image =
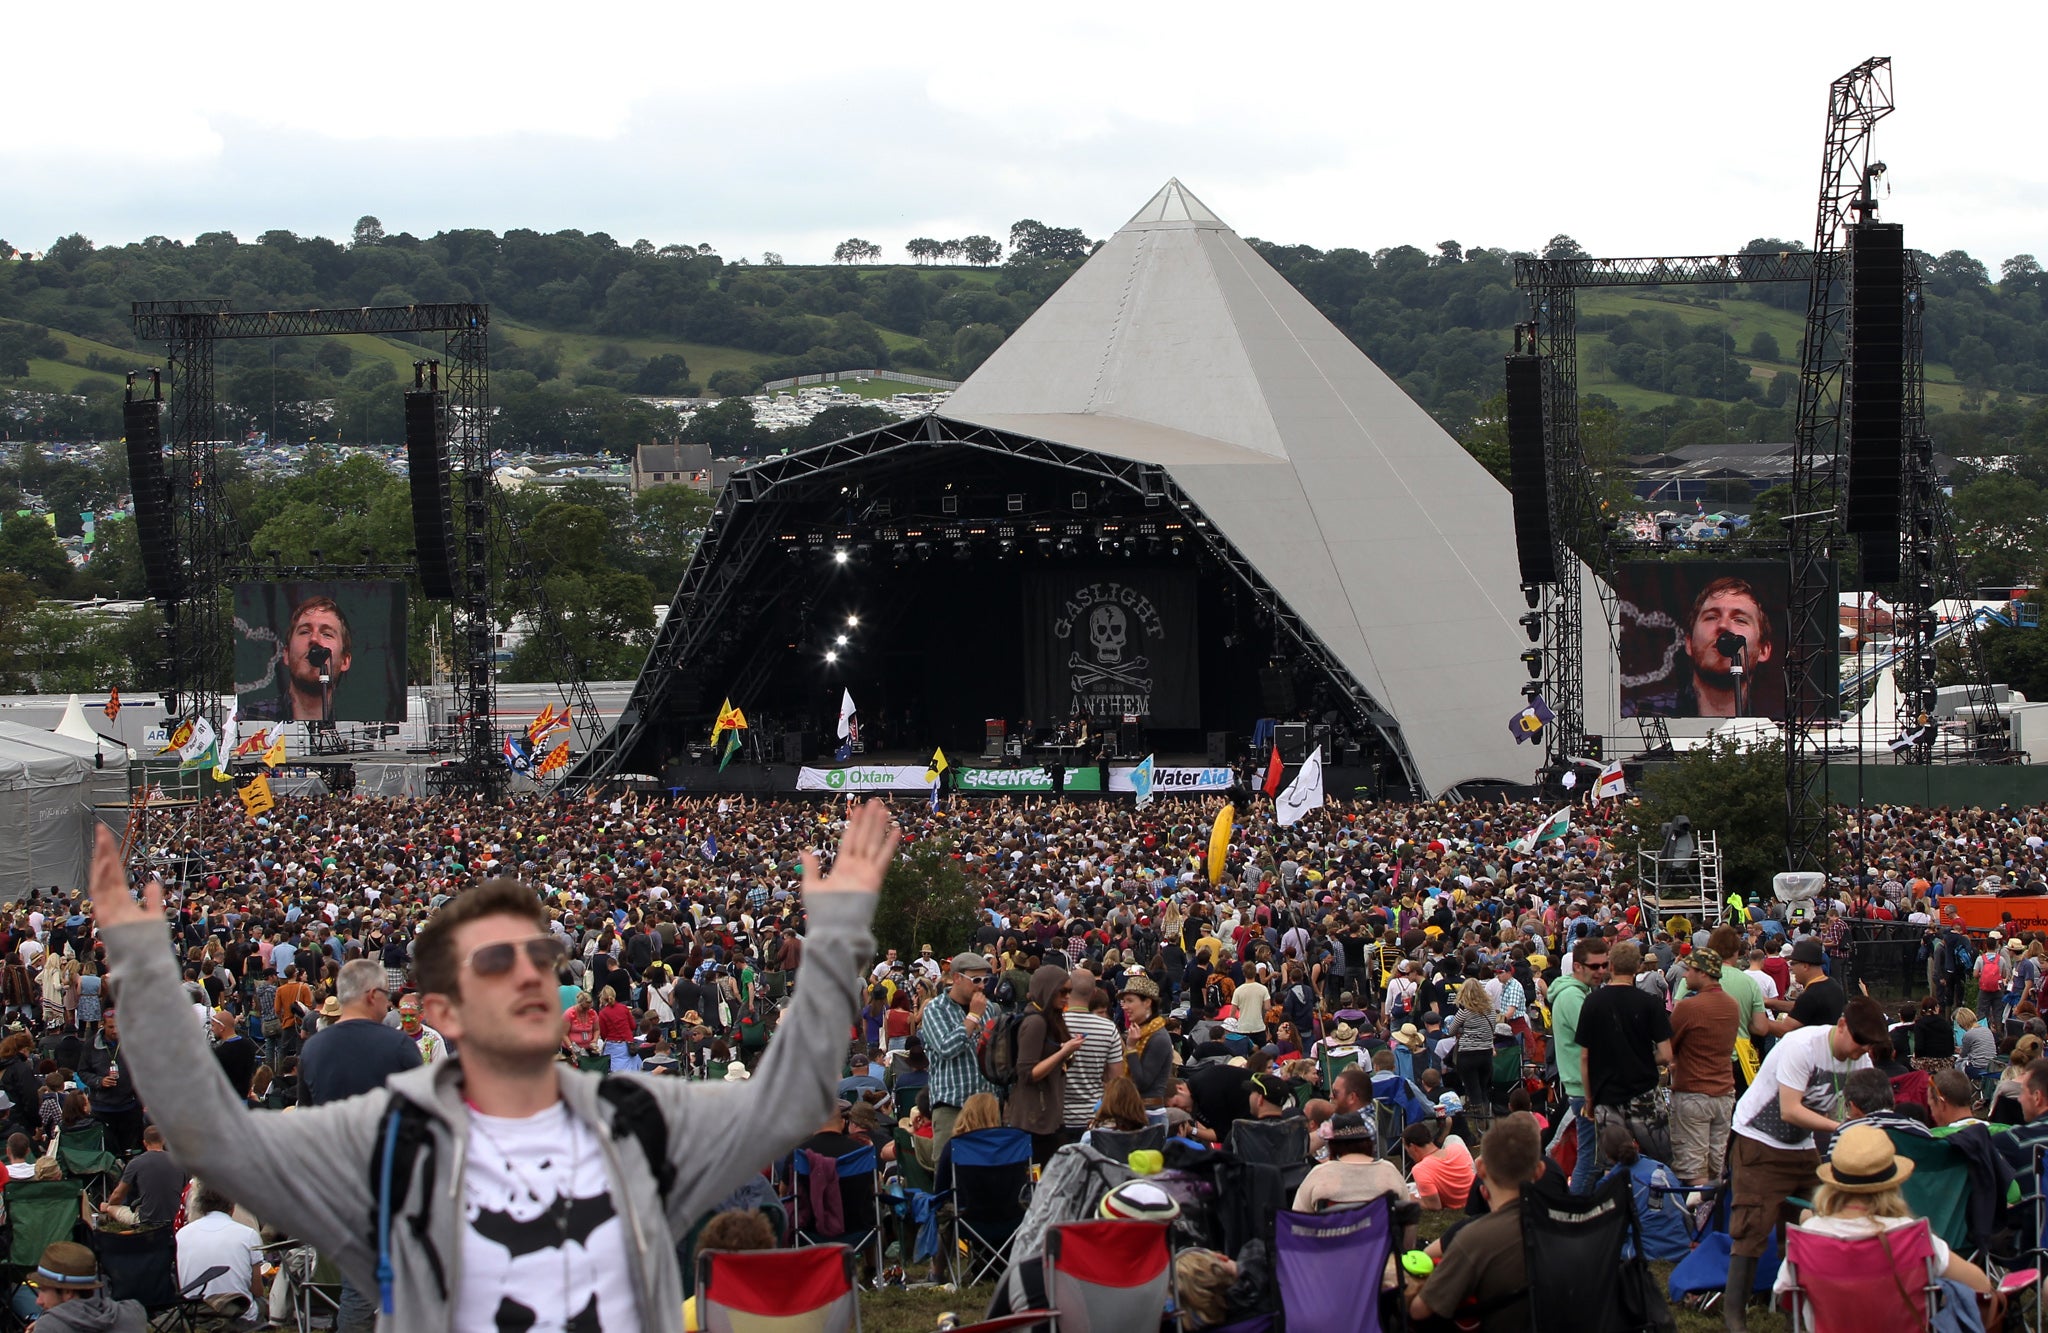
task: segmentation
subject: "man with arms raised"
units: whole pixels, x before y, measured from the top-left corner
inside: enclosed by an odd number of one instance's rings
[[[726,1085],[627,1075],[603,1079],[559,1063],[563,1022],[554,973],[564,951],[530,886],[494,879],[455,897],[430,921],[413,946],[424,1019],[456,1045],[462,1055],[395,1076],[387,1089],[282,1116],[246,1113],[212,1063],[184,1005],[165,934],[162,887],[152,881],[136,901],[111,836],[101,835],[93,873],[93,904],[115,978],[134,1016],[126,1056],[151,1112],[183,1164],[261,1215],[285,1218],[362,1289],[380,1292],[380,1329],[677,1330],[682,1322],[675,1238],[768,1162],[797,1145],[832,1109],[840,1049],[856,1009],[859,971],[873,952],[867,925],[900,834],[881,802],[866,803],[848,817],[831,877],[805,852],[803,886],[811,960],[767,1057],[750,1080]]]

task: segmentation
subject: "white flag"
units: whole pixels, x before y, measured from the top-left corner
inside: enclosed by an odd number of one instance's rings
[[[1621,759],[1615,759],[1603,767],[1595,786],[1594,794],[1596,799],[1616,798],[1626,793],[1627,785],[1623,771],[1623,765]]]
[[[849,690],[843,690],[843,696],[837,724],[836,737],[843,741],[851,739],[854,735],[856,725],[855,718],[857,711]]]
[[[1294,780],[1277,798],[1276,809],[1278,824],[1284,827],[1296,822],[1310,810],[1321,808],[1325,802],[1321,748],[1319,744],[1299,769]]]
[[[238,744],[238,698],[230,695],[227,699],[216,747],[214,770],[217,779],[224,781],[228,779],[227,764]]]

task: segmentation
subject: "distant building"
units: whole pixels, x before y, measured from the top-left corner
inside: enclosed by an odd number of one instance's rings
[[[680,484],[690,485],[709,494],[714,487],[714,466],[709,446],[700,444],[677,445],[639,445],[635,452],[632,469],[631,490],[636,493],[653,486]]]

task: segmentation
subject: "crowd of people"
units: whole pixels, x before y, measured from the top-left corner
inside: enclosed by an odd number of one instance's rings
[[[1636,894],[1631,801],[1579,805],[1566,838],[1523,843],[1550,810],[1518,801],[1334,802],[1288,829],[1247,811],[1220,867],[1206,864],[1214,803],[978,799],[896,810],[803,798],[603,798],[561,802],[450,796],[422,799],[296,798],[253,820],[223,805],[151,820],[131,855],[165,887],[138,907],[107,848],[90,894],[45,890],[0,916],[0,1098],[10,1162],[50,1176],[65,1134],[99,1134],[127,1171],[99,1221],[110,1228],[183,1224],[196,1264],[216,1257],[232,1218],[239,1257],[205,1292],[252,1320],[266,1311],[253,1225],[313,1243],[344,1273],[342,1327],[421,1326],[673,1327],[678,1260],[647,1236],[762,1197],[761,1170],[799,1145],[826,1156],[870,1143],[897,1168],[944,1177],[956,1137],[1006,1128],[1027,1135],[1036,1167],[1156,1125],[1213,1151],[1245,1120],[1301,1121],[1308,1154],[1283,1203],[1302,1209],[1387,1195],[1479,1218],[1438,1241],[1434,1274],[1407,1294],[1420,1318],[1488,1304],[1483,1328],[1513,1324],[1513,1302],[1493,1302],[1518,1194],[1545,1182],[1586,1193],[1611,1173],[1729,1195],[1731,1328],[1783,1203],[1828,1182],[1824,1148],[1856,1120],[1951,1134],[1979,1123],[2010,1180],[2048,1136],[2042,941],[2018,929],[1973,938],[1938,921],[1944,895],[2048,887],[2048,811],[1866,809],[1839,835],[1837,880],[1796,911],[1763,894],[1736,895],[1718,924],[1659,911]],[[952,856],[977,906],[947,937],[875,948],[867,922],[898,835]],[[1274,1297],[1262,1255],[1184,1254],[1189,1309],[1217,1323]],[[424,1175],[462,1176],[464,1228],[406,1180],[375,1193],[367,1166],[403,1136]],[[1902,999],[1858,963],[1857,940],[1875,928],[1925,966],[1926,989]],[[871,1278],[923,1278],[906,1229]],[[222,1134],[223,1116],[289,1108],[258,1134]],[[77,1305],[99,1289],[50,1283],[36,1300]],[[341,1155],[347,1189],[297,1168]],[[828,880],[814,857],[845,839]],[[648,1108],[617,1088],[656,1089]]]

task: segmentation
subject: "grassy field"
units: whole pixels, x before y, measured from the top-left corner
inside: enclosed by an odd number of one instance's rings
[[[646,358],[664,354],[681,354],[689,368],[690,377],[700,385],[714,372],[727,368],[751,373],[758,364],[773,359],[770,355],[741,349],[675,341],[543,330],[500,316],[493,319],[493,337],[517,347],[536,346],[550,339],[559,342],[563,355],[562,373],[569,376],[606,345],[621,345],[637,357]]]
[[[1734,351],[1760,381],[1780,372],[1797,377],[1801,368],[1794,359],[1805,330],[1804,312],[1781,310],[1759,302],[1733,299],[1700,304],[1675,294],[1604,289],[1580,292],[1578,307],[1582,324],[1581,341],[1605,337],[1604,333],[1587,334],[1582,323],[1590,316],[1626,316],[1635,312],[1674,315],[1689,326],[1714,325],[1728,329]],[[1589,372],[1582,350],[1579,382],[1581,391],[1602,393],[1627,410],[1647,410],[1675,403],[1675,395],[1622,382],[1610,372]],[[1947,364],[1929,363],[1926,367],[1926,396],[1929,407],[1948,412],[1961,411],[1965,391]],[[1749,344],[1758,332],[1768,332],[1778,343],[1782,359],[1770,362],[1747,355]],[[2021,395],[2023,401],[2035,402],[2037,397]]]
[[[861,1324],[864,1333],[932,1333],[941,1315],[950,1312],[958,1314],[963,1324],[978,1321],[993,1294],[993,1284],[984,1284],[955,1291],[937,1287],[864,1293],[860,1299]]]

